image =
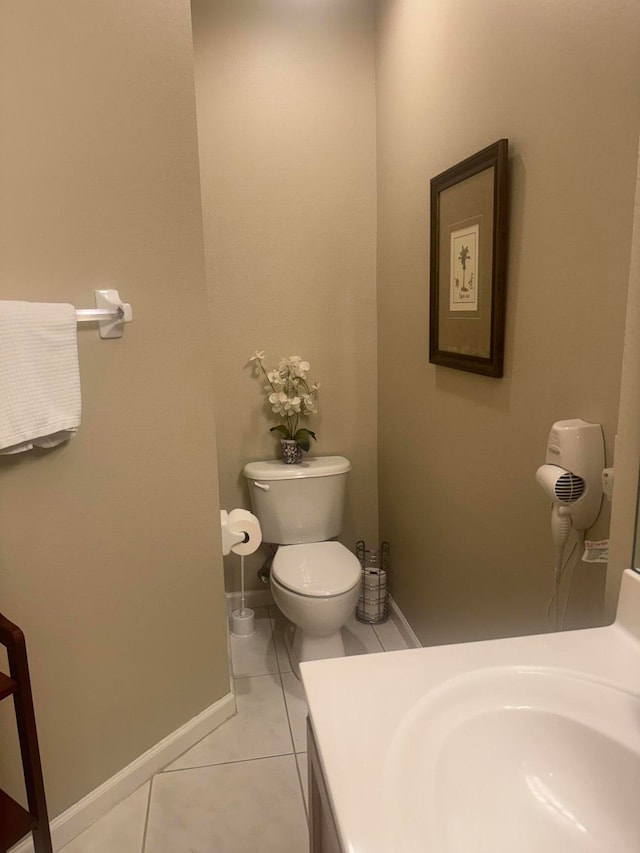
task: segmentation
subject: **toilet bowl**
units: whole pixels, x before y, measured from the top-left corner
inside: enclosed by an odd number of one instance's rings
[[[279,546],[271,568],[271,588],[277,606],[295,627],[294,633],[285,635],[293,671],[299,677],[299,662],[344,656],[345,650],[341,629],[355,610],[360,592],[361,567],[357,558],[339,542],[328,542]]]
[[[335,539],[341,531],[345,499],[346,477],[351,468],[350,462],[342,456],[308,457],[300,464],[288,465],[279,460],[247,463],[242,471],[248,481],[252,507],[260,522],[264,541],[278,545],[271,569],[271,588],[277,606],[295,627],[287,642],[293,672],[299,676],[299,662],[345,655],[341,630],[355,609],[360,592],[361,566],[355,555]]]

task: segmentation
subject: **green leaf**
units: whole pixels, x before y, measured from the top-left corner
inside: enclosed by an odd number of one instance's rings
[[[310,447],[310,443],[309,439],[310,437],[317,441],[315,433],[305,428],[301,428],[295,433],[294,439],[298,444],[304,451],[309,451]]]
[[[270,432],[276,431],[280,432],[285,439],[292,440],[293,438],[289,430],[286,426],[281,424],[277,426],[270,428]]]

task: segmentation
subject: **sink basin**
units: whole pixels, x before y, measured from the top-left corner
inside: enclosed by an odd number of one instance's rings
[[[636,853],[640,850],[640,696],[578,672],[549,668],[505,666],[478,670],[447,681],[424,695],[405,715],[390,744],[385,774],[385,799],[387,807],[387,849],[409,853]]]
[[[640,572],[624,571],[616,622],[604,627],[309,662],[300,666],[319,758],[341,847],[347,853],[640,853]]]

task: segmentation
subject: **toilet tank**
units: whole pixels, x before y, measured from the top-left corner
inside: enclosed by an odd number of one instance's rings
[[[247,463],[242,471],[248,481],[252,508],[260,522],[264,541],[276,544],[300,544],[325,541],[338,535],[342,529],[347,473],[352,469],[349,460],[340,456],[308,457],[300,464],[289,465],[277,460]]]

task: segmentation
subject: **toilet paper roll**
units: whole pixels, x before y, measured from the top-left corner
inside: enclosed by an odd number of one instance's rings
[[[384,616],[385,613],[384,602],[379,602],[376,604],[367,604],[359,605],[358,610],[358,616],[366,620],[377,621],[381,620]]]
[[[386,591],[374,591],[370,593],[364,591],[359,600],[366,604],[376,604],[382,601],[386,600]]]
[[[231,551],[239,555],[248,555],[254,553],[258,548],[262,541],[262,535],[259,521],[253,514],[246,510],[238,508],[228,513],[227,523],[227,527],[230,533],[235,534],[243,534],[246,541],[240,541],[231,546]]]
[[[386,588],[387,582],[387,578],[386,571],[382,569],[365,568],[363,571],[363,583],[365,587]]]

